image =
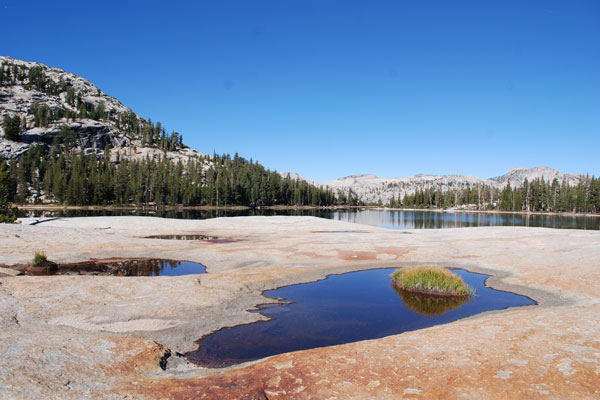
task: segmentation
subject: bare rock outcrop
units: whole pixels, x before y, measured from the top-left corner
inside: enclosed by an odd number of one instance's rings
[[[51,220],[0,226],[0,263],[9,266],[30,260],[32,243],[55,261],[81,261],[97,258],[165,257],[199,262],[207,266],[207,274],[170,277],[56,276],[0,276],[0,372],[1,394],[7,398],[133,398],[138,399],[237,398],[503,398],[509,393],[511,398],[596,398],[600,392],[597,375],[600,368],[600,271],[597,267],[600,251],[598,231],[503,227],[411,231],[410,235],[394,231],[310,217],[246,217],[205,220],[174,220],[146,217],[95,217]],[[188,364],[176,354],[194,350],[198,338],[224,327],[264,319],[260,314],[247,311],[257,304],[274,301],[262,295],[263,290],[320,279],[329,274],[379,267],[433,263],[491,274],[486,285],[526,295],[537,301],[538,305],[481,314],[476,317],[379,339],[283,354],[241,366],[224,369],[207,369]],[[148,234],[199,234],[236,239],[222,244],[206,241],[147,239]]]
[[[115,98],[104,93],[88,80],[68,72],[37,63],[18,60],[7,57],[0,57],[0,63],[3,69],[0,85],[0,122],[6,117],[18,118],[20,122],[20,138],[15,141],[7,138],[3,128],[0,124],[0,158],[9,159],[17,158],[34,145],[50,146],[64,128],[67,128],[74,136],[70,144],[75,152],[102,157],[107,144],[111,146],[111,157],[113,161],[119,158],[139,159],[147,157],[167,157],[172,160],[185,162],[191,157],[203,157],[204,155],[190,148],[182,147],[172,151],[164,151],[156,147],[144,143],[141,137],[139,126],[146,121]]]

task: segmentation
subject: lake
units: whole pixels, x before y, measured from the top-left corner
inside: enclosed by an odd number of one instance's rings
[[[295,216],[312,216],[392,229],[436,229],[489,226],[510,226],[539,227],[563,229],[583,229],[600,230],[600,217],[593,217],[562,215],[549,215],[506,213],[452,212],[430,211],[376,210],[369,209],[335,210],[278,210],[251,209],[247,210],[188,210],[170,211],[160,210],[156,211],[124,210],[109,211],[103,210],[20,211],[20,216],[41,217],[121,216],[126,215],[155,216],[166,218],[189,219],[204,219],[220,217],[288,215]]]
[[[596,230],[600,229],[600,217],[530,214],[508,213],[451,212],[417,211],[387,210],[359,210],[357,211],[333,211],[329,217],[336,220],[395,229],[435,229],[490,226],[508,226],[539,227],[565,229],[591,229]]]

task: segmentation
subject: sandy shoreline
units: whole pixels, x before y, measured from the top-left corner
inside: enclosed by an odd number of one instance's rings
[[[502,397],[509,391],[512,398],[576,398],[600,396],[600,271],[600,231],[499,227],[397,231],[309,217],[243,217],[202,220],[175,220],[147,217],[58,218],[34,225],[0,225],[0,265],[9,266],[29,261],[34,251],[43,251],[56,262],[76,262],[96,258],[164,258],[193,260],[206,265],[208,274],[177,277],[124,277],[55,276],[51,277],[8,276],[0,278],[0,347],[5,355],[0,361],[0,389],[9,398],[79,398],[89,396],[96,398],[187,398],[195,396],[210,398],[308,398],[392,398],[418,396],[423,398]],[[220,328],[259,320],[261,315],[245,311],[268,300],[261,291],[291,284],[316,280],[332,273],[424,263],[437,263],[489,274],[488,286],[526,295],[539,302],[539,306],[492,312],[448,324],[380,339],[280,355],[247,366],[221,370],[207,370],[191,366],[174,354],[192,350],[196,339]],[[242,240],[220,244],[143,238],[161,234],[203,234]]]

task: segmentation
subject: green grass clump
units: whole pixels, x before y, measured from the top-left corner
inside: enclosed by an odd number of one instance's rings
[[[392,273],[391,278],[396,286],[400,289],[415,292],[435,295],[454,296],[468,296],[474,294],[473,289],[464,283],[460,277],[449,270],[440,266],[431,265],[425,266],[416,266],[404,267]]]
[[[47,258],[46,254],[43,252],[35,252],[35,254],[33,260],[33,265],[49,261],[47,259]]]

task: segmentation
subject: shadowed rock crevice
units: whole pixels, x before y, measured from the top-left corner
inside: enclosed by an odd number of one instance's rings
[[[160,367],[163,371],[167,369],[167,366],[168,360],[171,356],[172,354],[171,350],[165,347],[162,355],[159,359],[159,361],[158,363]]]

